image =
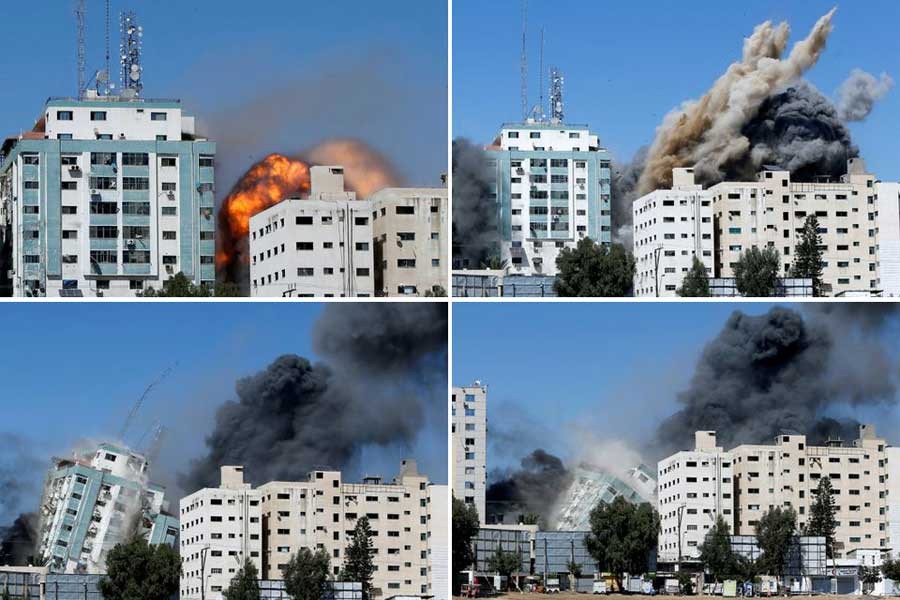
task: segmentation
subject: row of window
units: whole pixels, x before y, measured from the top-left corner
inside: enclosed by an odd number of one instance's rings
[[[74,121],[74,111],[70,110],[60,110],[56,112],[56,117],[58,121]],[[107,111],[90,111],[90,121],[107,121],[108,114]],[[151,117],[151,121],[167,121],[167,112],[162,112],[153,111],[150,113]]]

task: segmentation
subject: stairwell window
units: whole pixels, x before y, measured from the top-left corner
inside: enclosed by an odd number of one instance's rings
[[[151,121],[166,121],[167,119],[167,113],[165,112],[151,112]]]
[[[90,116],[90,121],[107,121],[107,111],[91,111]]]

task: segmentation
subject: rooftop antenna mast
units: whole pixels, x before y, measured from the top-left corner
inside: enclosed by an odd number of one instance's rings
[[[540,73],[539,78],[540,102],[539,109],[537,116],[539,122],[543,122],[545,119],[544,104],[543,71],[544,43],[544,28],[542,25],[541,32],[540,61],[539,62]]]
[[[110,72],[110,0],[106,0],[105,5],[105,70],[106,76],[105,80],[107,85],[106,92],[109,92]]]
[[[119,440],[123,440],[127,432],[133,423],[134,419],[145,400],[153,389],[159,384],[179,365],[176,361],[174,364],[166,368],[154,381],[150,383],[132,407],[127,417],[119,434]]]
[[[123,93],[130,93],[137,97],[143,89],[141,57],[142,47],[143,27],[139,25],[135,11],[123,11],[120,16],[121,43],[120,48],[120,87]]]
[[[550,117],[553,123],[562,123],[564,119],[563,88],[564,79],[560,70],[556,67],[551,67],[550,72]]]
[[[521,104],[523,121],[527,120],[528,114],[527,85],[527,56],[526,47],[527,25],[527,0],[523,0],[522,25],[522,43],[521,66]]]
[[[85,79],[86,62],[85,33],[86,0],[77,0],[75,11],[77,26],[77,95],[78,99],[84,98],[86,86]]]

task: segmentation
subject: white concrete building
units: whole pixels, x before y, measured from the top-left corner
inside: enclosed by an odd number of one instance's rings
[[[0,147],[0,229],[3,247],[0,257],[0,287],[7,296],[135,296],[150,287],[159,289],[173,275],[182,271],[194,284],[215,283],[215,144],[196,135],[194,118],[185,114],[179,100],[147,100],[129,96],[102,96],[90,91],[83,99],[52,98],[48,100],[31,131],[6,139]]]
[[[450,491],[448,486],[431,484],[428,488],[429,494],[428,504],[429,508],[428,555],[428,594],[434,596],[436,600],[449,600],[451,588],[450,575],[450,562],[451,562],[449,525],[450,519]]]
[[[180,548],[182,567],[180,598],[218,600],[246,559],[250,559],[262,574],[263,558],[261,515],[261,493],[243,481],[243,466],[221,466],[221,487],[200,489],[180,500],[181,535]]]
[[[387,188],[377,192],[371,197],[373,222],[375,286],[376,294],[384,296],[424,296],[429,292],[433,294],[447,291],[448,271],[447,249],[449,244],[447,190],[443,188]]]
[[[373,598],[427,595],[432,584],[429,578],[430,535],[447,538],[446,506],[443,519],[436,518],[431,511],[439,513],[442,507],[431,507],[432,490],[427,477],[417,471],[415,461],[404,460],[399,475],[389,484],[376,477],[367,477],[360,483],[346,483],[338,471],[313,471],[305,482],[269,482],[255,489],[243,482],[240,467],[222,467],[223,481],[221,488],[201,490],[182,499],[182,557],[184,561],[181,589],[181,598],[200,598],[200,580],[207,579],[206,599],[219,600],[239,564],[246,556],[256,564],[263,579],[283,579],[282,569],[301,547],[325,551],[330,558],[333,576],[339,574],[357,518],[367,516],[373,533],[375,572],[373,579]],[[205,574],[202,559],[207,551]]]
[[[709,278],[713,275],[714,257],[712,196],[695,183],[693,169],[680,168],[673,170],[673,184],[671,190],[657,190],[640,198],[633,203],[633,248],[636,264],[636,272],[634,278],[634,294],[639,297],[675,297],[684,277],[692,266],[694,256],[706,266]]]
[[[249,235],[251,297],[365,297],[374,295],[372,202],[356,200],[355,193],[344,191],[343,167],[322,166],[310,168],[310,198],[289,198],[251,217]]]
[[[487,386],[476,380],[472,386],[453,387],[451,408],[452,416],[452,436],[453,450],[452,489],[455,497],[475,506],[482,524],[486,522],[485,495],[486,491],[487,423]]]
[[[879,288],[877,261],[877,208],[874,175],[868,174],[861,158],[848,161],[848,173],[840,182],[818,183],[792,182],[788,171],[762,171],[755,182],[723,182],[708,189],[713,198],[716,256],[715,277],[734,277],[733,268],[741,253],[754,246],[775,248],[781,257],[779,277],[787,276],[794,259],[794,250],[808,215],[816,215],[819,222],[825,266],[823,273],[824,293],[828,295],[850,295],[875,293]]]
[[[582,238],[589,237],[597,243],[611,243],[611,156],[586,125],[531,121],[524,123],[503,125],[496,143],[487,149],[490,165],[496,172],[496,195],[499,212],[501,247],[501,259],[507,262],[509,274],[554,276],[557,272],[556,259],[563,248],[574,248]],[[479,268],[480,265],[460,265],[465,268]]]
[[[681,451],[658,462],[657,506],[660,517],[660,529],[658,545],[658,560],[662,562],[676,562],[680,560],[697,560],[699,556],[699,546],[720,515],[728,525],[730,532],[734,534],[734,503],[732,455],[716,444],[715,431],[696,431],[695,436],[695,449],[687,451]]]
[[[888,538],[891,556],[895,558],[900,557],[900,447],[887,447],[886,452],[886,457],[888,468],[887,480],[888,514]]]
[[[895,297],[900,295],[900,183],[876,182],[877,220],[878,245],[877,249],[879,284],[884,296]]]

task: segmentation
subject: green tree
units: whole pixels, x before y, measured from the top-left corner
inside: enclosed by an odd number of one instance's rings
[[[250,559],[245,559],[243,566],[240,568],[232,579],[228,588],[223,593],[224,600],[260,600],[261,594],[259,584],[259,576],[258,571],[254,563]]]
[[[508,582],[512,574],[519,572],[521,568],[520,558],[516,553],[504,551],[499,546],[496,551],[488,560],[488,570],[497,572],[500,575],[506,577]]]
[[[677,578],[681,594],[685,595],[689,595],[693,594],[693,578],[691,574],[685,571],[681,570],[677,573]]]
[[[900,559],[896,560],[890,559],[885,559],[882,564],[881,569],[884,576],[894,582],[894,590],[889,591],[896,591],[897,583],[900,582]]]
[[[825,537],[827,558],[834,558],[834,540],[837,523],[836,518],[836,507],[833,496],[832,486],[829,477],[821,477],[815,492],[815,498],[810,508],[810,516],[804,533],[809,536],[820,536]]]
[[[328,554],[321,549],[314,552],[306,547],[301,547],[297,553],[293,555],[286,566],[282,569],[286,593],[294,600],[321,600],[326,591],[330,572],[330,560]]]
[[[582,565],[573,560],[567,561],[567,568],[572,575],[573,575],[575,579],[580,579],[582,576]]]
[[[738,555],[732,550],[730,532],[728,525],[723,517],[719,514],[714,525],[707,533],[699,548],[700,554],[700,560],[703,564],[706,571],[710,573],[716,582],[738,577],[742,570]]]
[[[11,600],[9,592],[7,587],[5,585],[3,589],[0,593],[0,600]]]
[[[134,537],[128,541],[118,544],[109,551],[106,561],[107,576],[99,581],[99,588],[105,600],[167,600],[178,593],[181,573],[181,561],[176,551],[167,545],[163,544],[151,546],[143,537]]]
[[[244,296],[238,284],[230,282],[218,282],[215,284],[214,293],[214,297],[242,297]]]
[[[811,214],[806,218],[799,242],[796,246],[794,260],[790,273],[792,277],[803,278],[811,278],[813,283],[813,296],[821,296],[822,290],[822,279],[824,264],[821,238],[818,232],[819,224],[815,214]]]
[[[754,246],[741,254],[733,269],[737,290],[742,296],[751,297],[769,297],[774,295],[777,281],[780,259],[776,249],[767,246],[763,251]]]
[[[452,558],[451,562],[453,571],[453,593],[458,595],[461,581],[458,574],[473,564],[475,558],[472,546],[472,541],[479,531],[479,515],[475,507],[458,499],[454,495],[452,501]]]
[[[507,266],[507,260],[502,260],[500,256],[496,255],[492,255],[482,262],[480,266],[481,269],[490,270],[505,270]]]
[[[161,290],[153,288],[148,288],[143,291],[143,297],[210,297],[212,292],[206,285],[195,285],[191,279],[186,276],[183,272],[179,272],[163,282],[163,286]]]
[[[875,584],[876,584],[882,580],[880,569],[877,567],[872,567],[862,566],[860,568],[859,577],[862,584],[862,593],[865,595],[869,595],[874,589]]]
[[[625,572],[635,574],[645,572],[648,566],[648,556],[656,546],[659,529],[659,514],[647,503],[635,505],[618,496],[610,503],[600,502],[592,510],[589,517],[590,531],[585,537],[586,548],[601,570],[612,573],[622,590],[622,577]]]
[[[786,562],[792,539],[796,531],[796,512],[791,508],[774,507],[763,514],[756,526],[757,542],[762,554],[763,567],[769,575],[781,576],[784,572]]]
[[[541,516],[536,513],[528,513],[520,515],[519,520],[519,524],[534,525],[539,525],[541,520]]]
[[[675,291],[681,297],[710,297],[709,279],[706,268],[702,262],[694,255],[691,268],[683,279],[682,286]]]
[[[632,289],[635,270],[635,261],[633,255],[620,244],[597,244],[586,236],[580,240],[575,249],[564,248],[557,257],[556,264],[558,271],[554,284],[554,289],[559,296],[572,297],[621,297],[629,295]]]
[[[372,540],[372,533],[367,516],[363,516],[358,519],[354,528],[351,541],[346,550],[343,571],[343,578],[347,581],[362,583],[363,599],[369,600],[371,593],[371,585],[375,567],[373,560],[375,552]]]
[[[446,289],[443,287],[438,285],[435,288],[427,290],[425,293],[425,297],[446,297],[447,295]]]

